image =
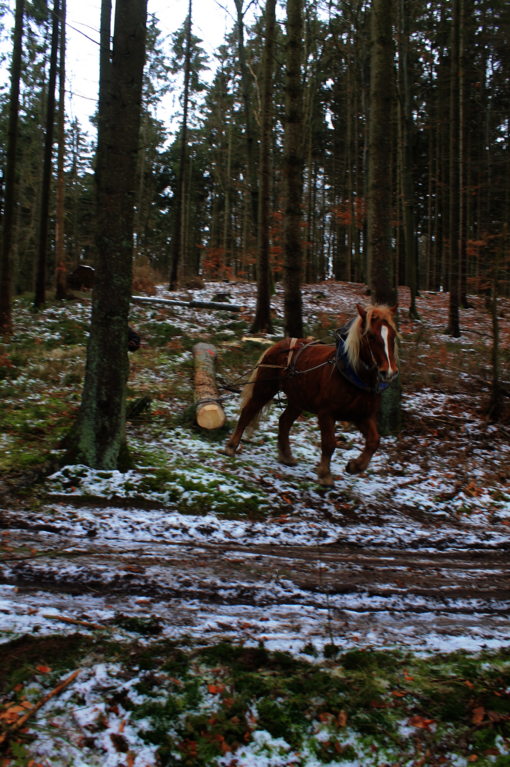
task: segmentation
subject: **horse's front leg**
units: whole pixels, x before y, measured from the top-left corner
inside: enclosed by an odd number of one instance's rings
[[[242,410],[234,432],[225,446],[224,450],[219,451],[225,455],[234,456],[238,447],[245,430],[257,416],[265,405],[272,400],[278,390],[273,382],[269,382],[262,381],[260,386],[253,392],[250,398]]]
[[[336,447],[335,428],[335,421],[333,417],[329,415],[319,415],[319,425],[321,432],[321,460],[318,469],[319,484],[323,486],[330,487],[334,486],[334,480],[330,472],[330,465],[331,457]]]
[[[289,433],[292,426],[301,413],[301,409],[289,403],[280,417],[279,422],[278,445],[278,461],[284,465],[293,466],[297,465],[297,461],[293,456],[291,451],[289,439]]]
[[[376,421],[376,415],[356,424],[360,430],[365,440],[365,446],[363,450],[357,458],[349,461],[346,467],[346,471],[351,474],[357,474],[363,472],[367,467],[380,442],[380,438],[377,430]]]

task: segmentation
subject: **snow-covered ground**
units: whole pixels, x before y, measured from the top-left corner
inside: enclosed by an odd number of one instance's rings
[[[165,422],[191,401],[190,355],[179,338],[202,339],[215,334],[222,376],[234,380],[240,373],[221,358],[241,345],[242,331],[229,329],[231,322],[251,319],[255,304],[254,285],[212,283],[203,291],[184,291],[177,298],[211,300],[217,292],[229,292],[232,301],[245,307],[240,315],[198,309],[133,306],[131,320],[145,338],[141,351],[132,357],[131,388],[154,394],[153,417],[128,424],[128,441],[133,452],[144,458],[129,473],[95,471],[83,466],[66,466],[46,480],[44,503],[3,509],[3,528],[34,536],[35,550],[62,548],[67,553],[57,561],[52,556],[1,564],[6,591],[0,625],[7,638],[23,630],[23,619],[47,632],[54,624],[36,614],[15,617],[25,600],[29,611],[38,603],[34,595],[11,593],[17,578],[36,586],[39,582],[62,582],[114,584],[117,572],[90,555],[90,548],[114,556],[154,556],[160,561],[167,546],[183,553],[234,544],[249,558],[294,547],[317,553],[315,567],[325,551],[350,550],[401,557],[404,552],[468,556],[492,552],[504,558],[510,546],[509,432],[506,426],[487,423],[480,409],[480,389],[460,382],[454,389],[429,386],[403,389],[405,429],[398,438],[385,438],[365,473],[355,477],[344,473],[344,465],[362,449],[362,436],[346,424],[338,424],[338,448],[331,461],[336,488],[326,491],[316,483],[316,467],[320,452],[320,435],[315,418],[301,418],[290,433],[298,466],[286,467],[275,462],[279,408],[276,402],[262,426],[232,460],[220,452],[229,432],[212,441],[187,424]],[[296,648],[299,637],[324,634],[323,619],[318,620],[326,598],[333,613],[354,612],[357,625],[352,634],[371,644],[401,641],[437,649],[436,625],[449,606],[439,606],[430,595],[418,605],[413,595],[389,596],[368,597],[361,587],[348,595],[314,594],[307,613],[305,593],[299,583],[287,588],[288,614],[281,611],[282,581],[263,577],[260,593],[266,593],[274,641]],[[179,585],[183,596],[170,595],[177,568],[147,570],[145,577],[161,584],[160,593],[174,602],[152,602],[150,608],[167,621],[174,635],[176,609],[181,617],[177,624],[191,633],[231,631],[230,607],[208,603],[206,582],[222,573],[216,562],[214,572],[201,571],[199,594],[189,610],[185,600],[194,596]],[[404,372],[407,357],[415,368],[424,358],[432,370],[446,366],[441,323],[447,297],[425,294],[418,302],[423,331],[402,316]],[[50,364],[83,358],[83,347],[64,341],[62,327],[86,326],[89,305],[80,303],[46,309],[37,329],[28,310],[20,311],[15,337],[19,341],[33,333],[54,348],[48,354]],[[356,302],[367,303],[361,284],[328,283],[303,288],[304,308],[309,330],[328,318],[330,328],[344,323],[355,311]],[[497,610],[468,600],[460,612],[472,614],[473,637],[462,628],[452,634],[452,644],[482,645],[484,619],[492,610],[490,642],[506,642],[507,603],[499,598]],[[466,330],[459,342],[465,355],[479,356],[490,343],[489,320],[473,297],[473,308],[462,312],[461,323]],[[42,596],[70,616],[84,612],[95,614],[103,596],[66,596]],[[252,604],[242,605],[242,580],[227,567],[225,580],[237,595],[231,612],[244,611],[242,621],[256,623],[261,599],[248,590]],[[27,369],[11,385],[20,388],[20,397],[43,398],[37,377]],[[156,359],[148,344],[154,333],[164,334],[168,325],[170,340]],[[232,429],[237,416],[237,396],[225,392],[224,407]],[[274,301],[276,319],[282,316],[282,295],[279,287]],[[86,544],[87,565],[72,552]],[[377,627],[360,618],[368,608],[369,616],[377,615]],[[417,617],[407,631],[404,625],[409,609]],[[294,613],[304,609],[302,622],[293,630]],[[510,333],[510,322],[502,320],[502,340]],[[159,286],[158,297],[177,297]],[[345,576],[335,570],[330,577],[345,582]],[[123,611],[141,608],[123,604]],[[466,577],[465,561],[458,571]],[[393,632],[391,615],[398,615]]]
[[[338,448],[331,463],[336,488],[326,491],[315,482],[321,438],[314,418],[300,418],[290,435],[298,466],[289,468],[275,462],[279,410],[276,402],[262,426],[232,460],[221,453],[228,431],[214,439],[174,416],[192,403],[190,340],[215,339],[222,378],[233,380],[243,373],[232,361],[232,352],[242,347],[242,330],[229,324],[252,318],[256,298],[253,285],[217,283],[201,291],[184,291],[179,297],[207,300],[227,289],[233,302],[246,307],[240,315],[176,308],[170,311],[134,305],[131,321],[141,332],[145,344],[131,360],[130,388],[137,394],[153,394],[152,417],[131,420],[127,438],[138,463],[129,473],[94,471],[84,466],[66,466],[48,478],[39,496],[0,502],[0,642],[20,637],[82,634],[150,644],[151,637],[137,634],[126,620],[134,617],[159,626],[161,637],[198,647],[227,639],[247,646],[289,651],[299,659],[310,646],[320,655],[332,641],[340,651],[356,648],[404,648],[426,656],[460,650],[473,653],[507,647],[510,638],[508,572],[510,541],[510,431],[507,425],[486,422],[480,403],[489,394],[480,374],[490,342],[490,323],[476,297],[460,319],[466,331],[456,343],[443,334],[446,296],[426,294],[417,301],[422,324],[402,319],[403,365],[412,364],[412,374],[404,374],[404,428],[399,438],[385,438],[365,473],[352,477],[343,468],[362,449],[362,437],[347,424],[338,424]],[[38,738],[34,757],[56,765],[156,765],[155,749],[142,739],[143,722],[133,722],[122,706],[106,710],[104,701],[110,690],[126,688],[136,698],[137,674],[127,679],[120,666],[91,660],[67,691],[46,705],[34,726]],[[49,394],[64,396],[69,371],[83,372],[84,344],[74,342],[88,322],[89,304],[85,301],[45,310],[37,324],[27,308],[19,312],[14,344],[36,335],[49,350],[14,379],[0,381],[5,404],[16,409],[22,401],[41,404]],[[362,286],[328,283],[304,287],[305,316],[311,333],[327,319],[330,327],[341,325],[354,314],[356,302],[367,303]],[[254,726],[250,743],[215,760],[218,765],[267,766],[320,764],[311,744],[298,757],[288,742]],[[383,762],[346,727],[342,734],[346,765],[382,765]],[[231,429],[237,417],[237,396],[225,393],[224,406]],[[93,749],[88,750],[86,728],[104,720]],[[48,384],[46,369],[62,366],[59,385]],[[147,342],[155,332],[170,339],[157,350]],[[14,436],[8,429],[0,437],[1,450],[9,451]],[[510,341],[510,321],[501,319],[502,344]],[[315,740],[328,739],[327,723],[315,726]],[[206,694],[202,710],[213,713],[218,702]],[[34,683],[27,698],[35,703],[44,688]],[[274,299],[276,319],[283,315],[280,289]],[[70,389],[67,403],[76,408],[80,396]],[[402,720],[402,739],[417,733]],[[440,383],[418,375],[423,365]],[[467,757],[453,756],[451,764],[468,765]],[[459,368],[449,365],[456,349]],[[45,427],[45,415],[32,427]],[[160,287],[158,297],[172,297]]]

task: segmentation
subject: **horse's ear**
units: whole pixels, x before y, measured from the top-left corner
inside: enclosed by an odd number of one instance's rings
[[[366,320],[367,314],[366,310],[359,304],[357,304],[356,307],[359,315],[364,322]]]
[[[398,307],[398,301],[391,309],[390,307],[390,312],[394,315],[396,314]]]

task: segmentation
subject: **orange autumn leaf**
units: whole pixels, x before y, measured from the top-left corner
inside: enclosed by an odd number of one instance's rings
[[[38,665],[37,667],[36,665],[36,670],[43,674],[50,673],[51,673],[51,668],[47,666],[43,665]]]
[[[426,729],[427,731],[431,731],[430,725],[434,723],[434,719],[426,719],[420,715],[416,715],[411,717],[408,721],[408,725],[413,726],[419,728]]]
[[[338,715],[336,722],[338,727],[345,727],[348,719],[346,712],[342,709]]]
[[[464,684],[470,688],[474,688],[474,684],[469,681],[470,680],[465,680]]]
[[[208,685],[208,689],[209,693],[213,694],[213,695],[218,693],[218,688],[215,686],[217,685]]]
[[[8,708],[0,713],[0,720],[4,720],[7,725],[14,724],[18,720],[21,715],[26,713],[27,706],[21,705],[12,705]],[[28,704],[28,708],[32,708],[32,704]],[[25,703],[29,703],[26,700]]]
[[[484,719],[485,713],[485,709],[482,705],[482,707],[478,707],[473,710],[472,723],[475,724],[479,724]]]

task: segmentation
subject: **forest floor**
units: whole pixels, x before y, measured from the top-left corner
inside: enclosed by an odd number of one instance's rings
[[[126,473],[93,471],[83,466],[57,467],[65,453],[58,447],[79,406],[91,299],[84,294],[34,314],[26,297],[16,300],[15,336],[0,348],[0,635],[4,660],[0,662],[0,732],[6,732],[4,764],[105,765],[210,764],[271,767],[327,764],[364,765],[510,765],[510,582],[510,408],[495,422],[489,422],[491,323],[483,298],[470,297],[470,308],[461,311],[462,337],[456,341],[445,335],[448,295],[425,293],[417,300],[421,321],[410,322],[401,311],[403,428],[398,438],[384,438],[367,471],[352,478],[342,468],[361,449],[362,437],[346,423],[338,426],[338,448],[332,460],[335,489],[322,489],[316,482],[320,437],[315,418],[303,415],[291,433],[298,466],[291,468],[276,463],[277,402],[259,431],[232,460],[220,453],[236,421],[238,398],[225,392],[226,427],[206,434],[193,423],[193,344],[203,339],[217,346],[219,381],[243,380],[267,342],[282,337],[282,292],[277,286],[274,335],[245,341],[255,306],[254,285],[209,283],[203,291],[183,291],[180,296],[208,300],[222,293],[245,308],[241,314],[133,305],[131,323],[143,338],[142,348],[130,357],[129,400],[151,395],[152,407],[129,420],[128,439],[135,468]],[[368,303],[363,285],[328,282],[303,287],[306,334],[332,340],[332,330],[354,316],[356,302]],[[510,379],[510,300],[499,300],[503,375]],[[76,670],[79,674],[18,728],[20,717]],[[401,307],[408,304],[408,291],[400,289]],[[157,296],[176,298],[160,287]]]

